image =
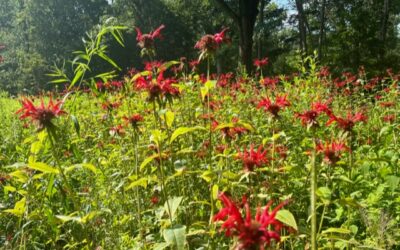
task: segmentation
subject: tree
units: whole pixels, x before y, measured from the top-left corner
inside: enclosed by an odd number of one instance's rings
[[[259,6],[260,0],[239,0],[235,1],[223,0],[214,0],[215,3],[235,22],[239,32],[239,55],[241,59],[241,63],[246,67],[247,72],[252,72],[252,64],[253,40],[254,28],[259,11]]]

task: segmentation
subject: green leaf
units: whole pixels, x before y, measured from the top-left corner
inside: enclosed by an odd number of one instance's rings
[[[215,176],[213,172],[208,170],[204,171],[200,177],[206,181],[206,182],[210,183],[213,177]]]
[[[125,47],[124,43],[123,42],[123,38],[121,32],[118,30],[113,30],[111,33],[115,40],[123,47]]]
[[[203,102],[204,100],[206,95],[208,94],[209,90],[207,87],[204,86],[200,88],[201,95],[202,99]]]
[[[17,190],[15,187],[8,185],[7,185],[3,187],[5,191],[14,192]]]
[[[101,52],[99,52],[98,55],[103,59],[113,66],[114,67],[118,69],[119,70],[121,70],[121,68],[110,58],[105,54]]]
[[[388,186],[391,190],[393,193],[397,187],[398,187],[400,182],[400,178],[396,176],[392,175],[390,175],[386,177],[386,182]]]
[[[148,181],[147,178],[143,177],[143,178],[138,179],[140,180],[133,181],[130,185],[125,188],[125,190],[128,190],[138,186],[140,186],[144,188],[147,188]]]
[[[186,226],[180,225],[178,225],[168,229],[165,229],[163,235],[165,240],[168,244],[177,247],[173,249],[182,250],[184,250],[184,248],[186,240]]]
[[[59,79],[56,79],[49,82],[51,83],[66,83],[70,80],[63,78]]]
[[[340,234],[349,234],[352,232],[348,229],[344,228],[329,228],[327,229],[322,231],[321,234],[337,233]]]
[[[214,184],[212,188],[212,196],[214,200],[217,200],[218,198],[218,192],[219,188],[217,184]]]
[[[139,77],[143,76],[147,76],[151,74],[153,72],[149,71],[144,71],[140,72],[134,75],[132,79],[132,81],[136,81]]]
[[[156,243],[155,246],[154,244],[152,249],[155,250],[162,250],[167,248],[171,245],[169,243],[163,242],[161,243]]]
[[[73,121],[74,128],[76,132],[78,135],[79,137],[80,135],[80,125],[78,120],[76,116],[72,115],[70,116],[72,121]]]
[[[151,156],[146,158],[142,163],[140,166],[140,170],[142,170],[152,161],[160,155],[157,154],[155,154]]]
[[[197,126],[195,127],[180,127],[175,130],[171,136],[170,141],[170,145],[178,136],[197,130],[205,130],[205,128],[203,127]]]
[[[18,217],[22,217],[25,212],[26,208],[26,199],[24,196],[22,199],[17,202],[16,203],[13,209],[7,209],[2,212],[10,213]]]
[[[216,86],[217,81],[215,80],[209,80],[203,85],[210,90],[214,89]]]
[[[184,197],[174,197],[165,202],[164,207],[165,210],[170,217],[174,220],[176,213],[177,210],[183,198]]]
[[[36,141],[31,144],[30,152],[33,154],[38,154],[43,147],[43,145],[41,141]]]
[[[76,73],[73,79],[70,84],[69,89],[71,89],[77,82],[82,76],[84,72],[84,69],[79,69]]]
[[[180,62],[178,61],[169,61],[163,64],[158,68],[157,73],[161,73],[159,72],[164,71],[166,70],[172,66],[175,65],[180,64]]]
[[[321,198],[321,199],[325,204],[330,202],[328,201],[330,201],[332,192],[331,191],[328,187],[319,187],[316,192],[316,195]]]
[[[23,183],[27,182],[28,178],[28,177],[26,173],[26,172],[19,170],[17,170],[15,171],[11,173],[10,172],[10,176],[15,177],[17,181]]]
[[[173,112],[171,111],[167,111],[165,115],[166,117],[166,123],[168,127],[171,127],[173,123],[175,116]]]
[[[298,229],[296,221],[292,213],[288,210],[282,209],[283,210],[279,210],[276,215],[275,218],[286,225],[291,227],[297,231]]]
[[[51,173],[58,174],[59,172],[59,170],[49,166],[49,165],[46,164],[41,162],[36,162],[32,163],[29,163],[27,166],[32,169],[40,171],[44,173]]]
[[[162,133],[160,130],[155,130],[151,131],[151,134],[150,141],[155,142],[158,147],[159,147],[160,143],[161,143],[163,138]]]
[[[81,164],[76,164],[66,169],[65,172],[67,173],[77,168],[85,168],[89,170],[95,174],[98,174],[99,170],[93,165],[88,163],[83,163]]]
[[[77,223],[82,223],[82,218],[77,216],[71,216],[59,215],[54,216],[59,219],[64,223],[70,221],[79,222]]]

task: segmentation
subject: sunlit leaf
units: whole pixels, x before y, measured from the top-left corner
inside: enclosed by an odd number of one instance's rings
[[[40,171],[44,173],[51,173],[58,174],[59,172],[59,170],[55,168],[51,167],[48,165],[44,163],[40,162],[35,162],[33,163],[29,163],[27,166],[32,169]]]

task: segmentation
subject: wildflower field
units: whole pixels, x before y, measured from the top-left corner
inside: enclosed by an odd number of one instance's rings
[[[74,62],[74,75],[69,78],[60,71],[54,70],[55,84],[67,81],[66,90],[34,96],[10,97],[4,93],[0,97],[0,249],[174,249],[400,249],[400,151],[399,138],[400,134],[399,75],[389,69],[384,75],[370,76],[360,68],[358,74],[346,73],[334,75],[310,56],[299,62],[298,74],[269,76],[262,73],[269,66],[267,58],[255,60],[256,73],[246,74],[239,71],[213,75],[213,57],[216,51],[230,42],[225,29],[218,33],[202,37],[195,46],[200,55],[198,60],[157,61],[154,43],[160,36],[164,25],[147,35],[137,28],[137,42],[142,52],[144,68],[131,70],[118,78],[109,73],[90,77],[91,57],[98,56],[111,64],[117,64],[106,55],[101,38],[106,32],[122,43],[118,28],[107,28],[86,44]]]

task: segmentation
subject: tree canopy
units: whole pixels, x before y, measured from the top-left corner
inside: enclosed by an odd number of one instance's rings
[[[203,0],[199,1],[179,0],[112,0],[73,0],[69,1],[57,0],[1,0],[0,5],[0,44],[4,45],[0,67],[0,88],[13,93],[26,91],[33,92],[53,87],[46,75],[53,64],[61,64],[73,59],[72,52],[81,49],[85,34],[108,17],[115,17],[118,23],[125,25],[129,28],[124,35],[126,47],[122,48],[110,41],[110,54],[124,71],[134,67],[141,67],[139,52],[136,47],[134,26],[139,27],[145,31],[149,31],[162,24],[166,25],[164,39],[157,43],[158,51],[156,60],[169,60],[185,57],[189,60],[197,58],[198,54],[193,47],[197,40],[205,34],[213,34],[225,27],[230,27],[229,34],[232,40],[231,46],[225,48],[215,59],[219,69],[236,70],[240,64],[250,73],[254,70],[252,61],[256,58],[266,57],[270,59],[269,73],[289,73],[295,70],[292,65],[297,58],[318,52],[320,62],[328,67],[356,71],[362,65],[370,72],[378,73],[388,68],[398,69],[400,64],[399,28],[400,22],[400,0],[289,0],[286,5],[282,5],[282,1],[264,0]]]

